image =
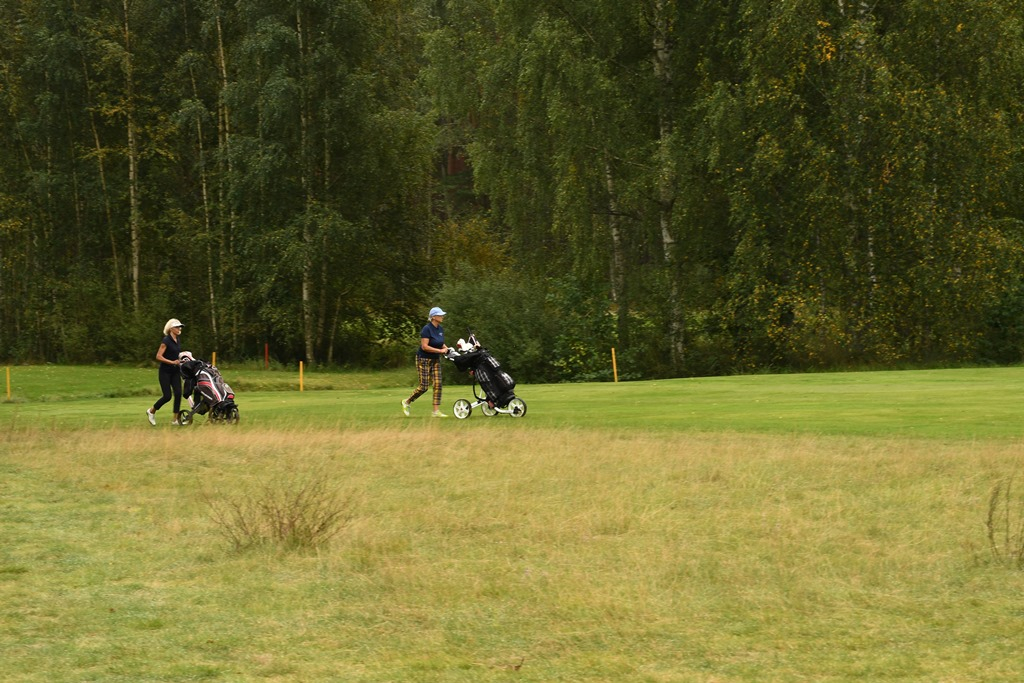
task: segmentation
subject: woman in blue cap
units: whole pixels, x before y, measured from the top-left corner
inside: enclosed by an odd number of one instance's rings
[[[410,416],[410,404],[422,395],[427,392],[429,385],[433,383],[433,417],[448,417],[440,411],[442,391],[442,376],[440,358],[448,352],[444,339],[444,330],[441,324],[446,313],[440,307],[432,307],[428,315],[428,324],[423,327],[420,334],[420,346],[417,352],[416,364],[418,372],[419,384],[417,388],[408,399],[402,401],[402,408],[405,415]]]

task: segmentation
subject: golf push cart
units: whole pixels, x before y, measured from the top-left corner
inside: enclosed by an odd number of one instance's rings
[[[450,348],[447,357],[462,371],[468,371],[474,381],[472,387],[474,401],[462,398],[456,400],[453,406],[453,413],[457,419],[466,419],[471,415],[474,408],[480,408],[484,415],[493,416],[501,414],[521,417],[526,414],[527,407],[525,402],[513,393],[516,383],[489,352],[479,344],[474,335],[470,332],[468,340],[458,339],[457,348]],[[478,386],[483,392],[483,396],[477,391]]]

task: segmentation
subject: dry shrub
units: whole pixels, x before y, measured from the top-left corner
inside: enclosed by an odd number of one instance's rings
[[[260,483],[238,494],[204,493],[204,498],[210,510],[210,516],[220,534],[237,550],[261,546],[272,545],[285,549],[314,549],[323,547],[347,525],[352,516],[352,500],[348,497],[343,497],[324,475],[314,473],[307,473]]]
[[[986,524],[988,542],[993,559],[999,564],[1016,569],[1024,569],[1024,498],[1013,491],[1013,476],[999,482],[994,486],[990,495]]]

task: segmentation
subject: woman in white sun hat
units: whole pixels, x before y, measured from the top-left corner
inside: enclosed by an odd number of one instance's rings
[[[410,404],[426,392],[433,383],[433,416],[442,418],[447,416],[440,411],[442,391],[442,376],[440,358],[448,352],[444,339],[444,330],[441,324],[446,314],[440,307],[432,307],[428,315],[428,322],[420,332],[420,345],[417,351],[416,363],[418,372],[419,385],[409,398],[402,401],[402,408],[405,415],[410,416]]]
[[[151,425],[156,425],[155,413],[164,405],[170,401],[173,393],[173,418],[172,425],[178,425],[182,392],[181,379],[179,368],[181,351],[179,341],[183,324],[177,318],[170,318],[164,326],[164,335],[155,357],[159,364],[159,379],[162,395],[147,412],[147,417]]]

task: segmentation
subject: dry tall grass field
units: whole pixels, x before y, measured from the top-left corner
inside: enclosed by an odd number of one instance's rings
[[[0,678],[6,681],[478,681],[1017,681],[1022,677],[1024,572],[1015,562],[1022,513],[1016,486],[1024,487],[1024,444],[1018,439],[926,439],[853,436],[612,432],[598,429],[532,427],[508,419],[456,430],[445,420],[357,428],[89,429],[17,425],[0,436]],[[325,523],[320,537],[288,536],[288,523],[300,528],[303,514]]]

